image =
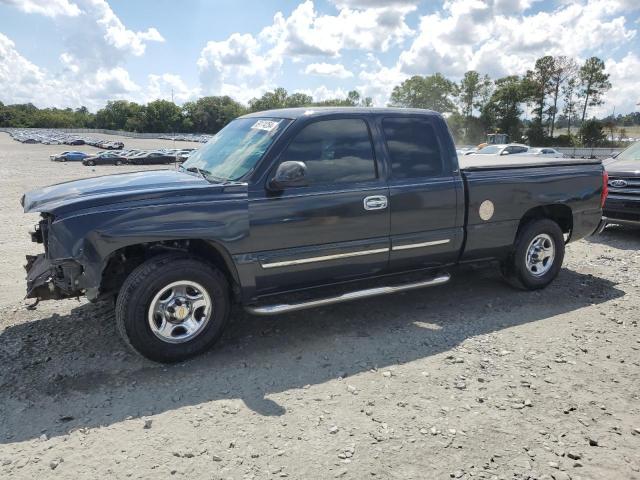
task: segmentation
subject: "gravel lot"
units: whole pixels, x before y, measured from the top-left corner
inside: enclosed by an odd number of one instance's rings
[[[94,167],[49,162],[48,155],[64,149],[60,146],[21,145],[0,132],[0,204],[3,227],[0,232],[0,478],[144,478],[227,479],[263,478],[422,479],[468,478],[525,479],[640,479],[640,337],[638,328],[640,297],[640,231],[611,227],[601,236],[570,245],[562,272],[554,284],[542,292],[516,292],[503,283],[494,269],[454,271],[454,280],[447,286],[264,319],[238,312],[222,342],[209,353],[186,364],[159,366],[130,353],[117,337],[110,306],[79,301],[43,302],[34,311],[24,309],[24,255],[38,249],[26,236],[38,216],[22,214],[18,201],[24,190],[56,182],[141,167]],[[154,147],[172,142],[124,139],[126,146]]]

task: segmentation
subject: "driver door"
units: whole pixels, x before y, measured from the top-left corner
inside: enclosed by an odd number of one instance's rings
[[[377,274],[387,269],[389,254],[389,224],[388,188],[385,180],[381,178],[371,139],[370,127],[366,120],[356,117],[323,119],[308,123],[299,130],[277,160],[276,165],[285,161],[297,161],[306,163],[309,186],[288,188],[275,193],[264,187],[250,193],[249,211],[251,243],[257,259],[255,270],[255,288],[259,295],[354,279]]]

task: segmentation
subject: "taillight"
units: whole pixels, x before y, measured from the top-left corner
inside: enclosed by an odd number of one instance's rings
[[[607,170],[603,170],[602,180],[603,182],[601,196],[601,208],[604,208],[609,189],[608,184],[608,180],[609,178]]]

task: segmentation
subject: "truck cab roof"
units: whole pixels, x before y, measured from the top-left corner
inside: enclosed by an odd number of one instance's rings
[[[260,118],[269,117],[295,119],[306,116],[315,116],[313,117],[328,116],[338,114],[349,114],[366,115],[389,114],[416,115],[441,116],[441,114],[432,110],[411,108],[406,108],[388,107],[384,108],[380,107],[299,107],[295,108],[275,109],[246,114],[239,118]]]

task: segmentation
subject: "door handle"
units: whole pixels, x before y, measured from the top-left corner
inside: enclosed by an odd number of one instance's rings
[[[365,210],[379,210],[387,208],[388,204],[387,196],[382,195],[371,196],[365,197],[363,202]]]

